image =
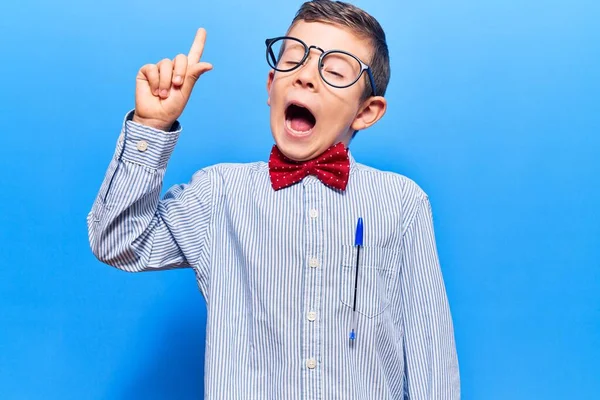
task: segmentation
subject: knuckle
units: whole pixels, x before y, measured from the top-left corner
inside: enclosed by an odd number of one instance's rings
[[[155,70],[156,66],[155,64],[151,64],[149,63],[144,65],[140,68],[141,73],[142,72],[148,74]]]
[[[170,59],[166,58],[157,63],[158,68],[160,69],[172,67],[172,62]]]
[[[175,69],[179,71],[185,71],[185,69],[187,65],[187,56],[182,54],[180,54],[176,56],[175,61]]]

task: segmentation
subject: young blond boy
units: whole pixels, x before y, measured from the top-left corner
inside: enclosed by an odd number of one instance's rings
[[[436,250],[430,205],[427,195],[410,179],[394,173],[380,171],[355,162],[347,147],[355,132],[373,126],[386,112],[385,90],[389,79],[389,61],[384,32],[374,18],[354,6],[340,2],[319,0],[303,4],[285,37],[267,41],[267,59],[272,68],[266,79],[271,128],[275,142],[268,163],[220,164],[199,170],[188,184],[175,186],[159,199],[166,166],[181,131],[178,121],[198,78],[213,67],[201,59],[206,33],[200,28],[188,55],[181,55],[142,67],[137,76],[135,110],[128,114],[107,174],[88,218],[89,238],[94,254],[103,262],[130,272],[192,267],[207,305],[205,397],[211,399],[456,399],[460,398],[458,365],[452,322]],[[364,227],[362,243],[357,243],[357,222],[360,217]]]

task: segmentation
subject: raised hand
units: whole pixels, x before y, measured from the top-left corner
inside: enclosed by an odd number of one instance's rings
[[[133,121],[162,130],[168,130],[182,113],[188,101],[195,84],[202,74],[212,69],[212,64],[200,61],[204,48],[206,37],[206,31],[201,27],[197,32],[193,43],[187,56],[179,53],[173,60],[165,58],[156,64],[146,64],[139,71],[136,78],[135,109]]]

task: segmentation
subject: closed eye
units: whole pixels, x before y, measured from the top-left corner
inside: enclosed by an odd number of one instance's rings
[[[325,72],[330,75],[334,75],[332,76],[342,78],[344,77],[341,73],[335,72],[337,71],[326,70]]]

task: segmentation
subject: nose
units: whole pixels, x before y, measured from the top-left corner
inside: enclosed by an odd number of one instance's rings
[[[316,90],[318,86],[319,82],[319,78],[318,65],[319,55],[311,53],[307,58],[303,64],[298,69],[295,77],[294,84],[300,87],[307,88],[311,90]]]

